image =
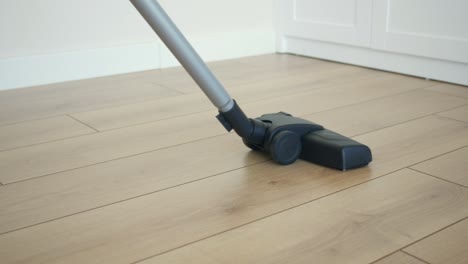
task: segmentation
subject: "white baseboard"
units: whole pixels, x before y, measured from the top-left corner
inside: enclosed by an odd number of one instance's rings
[[[411,75],[436,80],[454,83],[464,85],[468,85],[468,64],[440,60],[423,57],[414,56],[356,47],[313,40],[308,40],[291,37],[285,37],[281,42],[284,52],[341,62],[383,70]]]
[[[161,68],[179,65],[172,55],[159,41],[149,43],[133,44],[133,45],[86,50],[15,58],[0,59],[0,90],[47,84],[82,79]],[[275,52],[275,35],[274,31],[257,30],[259,31],[245,31],[221,33],[212,35],[188,38],[204,60],[209,61],[237,58],[246,56],[257,55]]]
[[[4,59],[0,59],[0,90],[54,83],[110,75],[151,69],[159,67],[159,42],[123,46],[70,52]]]

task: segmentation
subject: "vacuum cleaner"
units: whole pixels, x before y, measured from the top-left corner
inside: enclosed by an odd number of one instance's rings
[[[219,109],[218,121],[229,131],[234,130],[242,139],[245,145],[255,151],[261,151],[270,155],[275,162],[284,165],[293,164],[298,158],[324,166],[341,170],[347,170],[365,166],[372,161],[371,150],[367,146],[327,129],[320,125],[291,115],[285,112],[271,113],[252,119],[247,117],[236,102],[230,96],[225,89],[196,52],[174,23],[156,0],[130,0],[135,7],[210,100]]]

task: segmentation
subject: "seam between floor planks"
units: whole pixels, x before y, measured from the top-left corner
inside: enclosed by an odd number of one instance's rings
[[[227,173],[253,166],[270,161],[271,160],[266,160],[255,163],[250,164],[245,166],[215,174],[206,176],[205,177],[186,182],[165,188],[146,193],[136,196],[120,200],[85,210],[81,211],[78,211],[74,213],[65,215],[45,221],[37,223],[27,226],[8,231],[6,232],[0,233],[0,236],[4,235],[39,225],[50,222],[80,214],[88,212],[97,210],[105,207],[114,205],[120,203],[136,199],[146,196],[165,191],[179,187],[189,184],[205,180],[214,177]],[[0,186],[2,185],[4,184],[0,184]]]
[[[415,256],[405,251],[405,249],[425,239],[445,230],[451,227],[468,219],[468,216],[467,216],[452,223],[429,234],[398,249],[393,252],[382,257],[377,260],[370,263],[371,264],[375,263],[399,251],[404,252],[404,253],[416,258],[417,259],[422,261],[425,263],[430,263]],[[436,178],[440,180],[442,179]],[[432,175],[427,175],[430,176]]]
[[[410,256],[422,262],[428,264],[432,264],[428,262],[423,259],[422,259],[407,252],[402,250],[400,250],[401,252]]]
[[[4,123],[0,123],[0,127],[18,124],[45,119],[66,115],[72,112],[76,112],[74,111],[66,111],[48,114],[46,114],[36,117],[30,119],[26,118],[27,119],[21,119],[18,121],[13,121]],[[142,103],[146,101],[154,100],[154,98],[149,98],[147,99],[141,99],[129,102],[123,102],[111,105],[86,108],[82,111],[91,111],[100,109],[104,109],[110,107],[115,107],[135,103]],[[183,93],[175,89],[169,88],[164,88],[175,94],[170,95],[166,95],[158,98],[167,98],[182,95]],[[48,86],[46,85],[41,85],[39,86],[19,88],[17,89],[34,89],[39,87]],[[12,89],[10,90],[0,91],[0,96],[4,94],[1,93],[11,91],[16,89]],[[49,85],[59,85],[62,83],[55,83]],[[69,87],[62,87],[61,89],[66,89]],[[103,78],[108,78],[112,76],[106,76]],[[82,81],[84,80],[76,80],[78,81]],[[85,81],[90,79],[85,79]],[[155,84],[153,85],[160,86]],[[158,88],[162,88],[164,87],[160,87]],[[102,77],[97,77],[100,78]],[[76,81],[71,81],[74,82]],[[64,82],[67,83],[69,82]]]
[[[412,167],[407,167],[407,168],[415,171],[426,175],[432,177],[448,182],[453,184],[458,185],[461,187],[468,188],[468,186],[463,185],[446,179],[430,174],[429,173],[418,170]],[[445,155],[453,152],[457,150],[455,150],[447,153],[443,155]],[[458,150],[465,148],[467,146],[457,149]]]
[[[468,123],[468,121],[465,121],[449,117],[441,115],[438,114],[443,112],[438,112],[440,113],[436,114],[437,116],[448,119],[460,122],[467,123]],[[453,110],[457,108],[455,108],[451,109],[448,111]],[[464,106],[466,106],[465,104]]]
[[[219,134],[221,135],[216,135],[191,141],[173,145],[161,148],[151,150],[135,154],[123,157],[121,157],[113,159],[100,162],[79,167],[56,172],[48,174],[37,176],[35,177],[22,180],[15,181],[13,182],[5,183],[2,185],[13,185],[16,183],[24,182],[37,179],[46,177],[62,173],[81,169],[111,162],[125,159],[137,156],[151,153],[171,148],[185,145],[209,139],[215,138],[226,135],[227,134]],[[58,140],[56,141],[60,141],[62,140]]]
[[[406,121],[383,127],[367,132],[354,135],[351,137],[355,137],[365,135],[369,133],[374,132],[381,130],[382,130],[398,125],[411,122],[416,120],[432,116],[436,116],[441,118],[445,118],[445,117],[435,114],[431,113],[432,114],[429,114],[421,116],[411,119],[406,120]],[[449,118],[446,118],[446,119],[452,120],[452,121],[464,123],[462,121]],[[310,115],[309,113],[308,115],[300,116],[298,117],[304,117]]]
[[[402,251],[411,255],[411,254],[405,251],[405,249],[417,243],[434,235],[447,229],[451,227],[468,219],[468,216],[467,216],[442,228],[427,235],[407,245],[406,245],[400,249]],[[426,260],[425,262],[427,262]]]
[[[143,99],[140,101],[130,102],[109,106],[105,106],[94,108],[92,108],[77,112],[73,111],[55,114],[42,116],[37,118],[23,120],[15,122],[6,123],[0,124],[0,128],[4,126],[7,126],[19,124],[36,121],[63,116],[67,116],[71,114],[83,112],[92,111],[110,108],[112,107],[116,107],[134,104],[144,103],[144,102],[157,100],[159,99],[163,99],[183,95],[185,94],[181,92],[170,88],[164,87],[164,88],[172,90],[178,93],[179,94],[160,98],[155,98]],[[21,89],[34,89],[34,87],[26,87],[24,88],[18,88]],[[0,95],[2,95],[1,92],[0,90]],[[61,89],[65,89],[67,88],[63,88]]]
[[[422,262],[423,263],[430,264],[432,264],[419,258],[407,253],[400,249],[399,249],[378,259],[368,264],[374,264],[387,258],[388,257],[392,256],[392,255],[400,252],[416,259]]]
[[[78,119],[69,114],[67,114],[65,115],[76,121],[88,127],[98,133],[100,132],[100,131],[93,127],[91,125],[81,121],[81,120]]]
[[[62,138],[46,141],[38,143],[31,144],[23,146],[7,149],[0,150],[0,153],[14,150],[36,146],[49,143],[61,141],[75,138],[92,135],[100,132],[96,131],[96,132],[92,132],[90,133],[73,136]],[[40,177],[42,176],[37,176]]]

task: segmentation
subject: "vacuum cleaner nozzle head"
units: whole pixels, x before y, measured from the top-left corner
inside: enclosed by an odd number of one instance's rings
[[[324,166],[342,170],[354,169],[368,165],[372,160],[371,150],[366,146],[358,142],[334,132],[326,129],[319,125],[304,119],[294,117],[289,114],[282,112],[277,113],[266,114],[254,119],[250,119],[250,136],[242,135],[244,144],[253,150],[268,153],[277,162],[284,165],[292,164],[299,158]],[[218,119],[226,125],[232,117],[221,113]]]

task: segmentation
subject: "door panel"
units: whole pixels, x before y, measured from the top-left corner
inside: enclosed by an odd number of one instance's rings
[[[312,39],[358,46],[370,47],[372,0],[280,0],[281,13],[282,18],[280,23],[284,33],[286,36],[307,39]]]
[[[373,12],[373,25],[372,48],[433,58],[468,63],[468,18],[465,11],[468,10],[468,1],[464,0],[449,0],[445,1],[435,0],[379,0],[374,1]]]

